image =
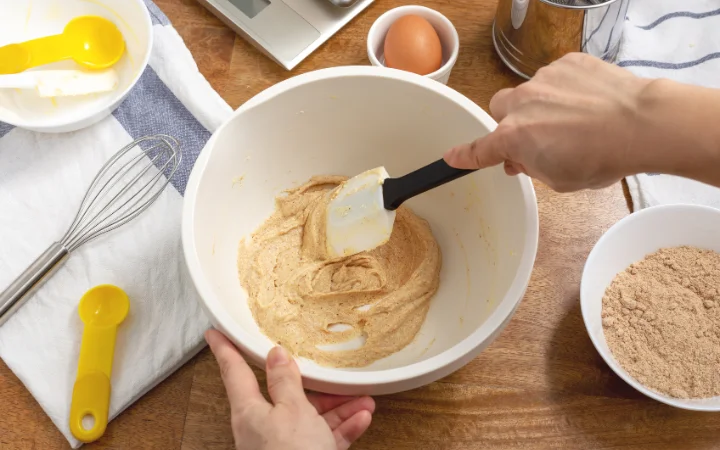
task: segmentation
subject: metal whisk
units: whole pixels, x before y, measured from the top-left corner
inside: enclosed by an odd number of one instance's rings
[[[160,195],[173,178],[180,164],[182,155],[176,138],[165,135],[154,135],[141,138],[125,146],[104,164],[90,185],[72,223],[63,237],[52,245],[42,254],[11,284],[0,295],[0,326],[6,321],[76,249],[90,241],[129,222],[147,210]]]

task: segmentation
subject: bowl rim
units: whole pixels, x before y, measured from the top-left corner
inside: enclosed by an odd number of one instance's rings
[[[405,82],[447,97],[471,114],[491,132],[498,125],[485,111],[466,97],[453,89],[426,77],[394,69],[371,66],[341,66],[309,72],[282,81],[261,92],[237,109],[213,135],[199,156],[190,175],[185,193],[182,217],[182,242],[186,263],[199,295],[201,303],[213,322],[246,353],[257,361],[266,361],[265,345],[257,343],[227,314],[205,278],[197,253],[194,238],[194,212],[198,189],[213,149],[215,140],[234,119],[244,111],[301,85],[326,79],[346,77],[361,77],[382,78]],[[530,178],[524,175],[518,175],[528,226],[526,230],[524,250],[510,287],[493,311],[480,326],[461,341],[435,356],[402,367],[369,371],[357,371],[299,364],[303,377],[318,382],[341,386],[381,386],[404,381],[416,380],[439,372],[455,363],[480,352],[481,344],[506,324],[523,298],[531,277],[537,252],[539,235],[539,220],[536,194]]]
[[[144,11],[143,18],[143,24],[146,29],[149,38],[146,47],[147,50],[138,71],[132,80],[122,92],[116,92],[112,97],[107,100],[107,104],[90,109],[86,111],[81,109],[78,113],[70,117],[63,119],[43,119],[36,121],[12,121],[7,118],[0,118],[0,120],[17,128],[33,130],[46,129],[59,129],[81,123],[85,122],[104,113],[105,110],[109,110],[110,115],[114,110],[113,106],[124,99],[135,86],[147,68],[154,44],[154,37],[152,21],[150,12],[143,0],[130,0]],[[111,13],[116,16],[120,14],[112,10]]]
[[[590,276],[589,272],[598,257],[599,250],[615,236],[623,232],[627,225],[632,222],[645,219],[650,216],[674,210],[680,213],[691,210],[705,211],[720,216],[720,209],[702,205],[680,203],[674,204],[659,205],[648,207],[632,213],[624,217],[611,226],[598,240],[591,251],[584,265],[580,286],[580,303],[583,322],[592,344],[605,362],[615,374],[632,387],[644,395],[667,405],[686,410],[694,411],[713,412],[720,411],[720,405],[710,406],[700,404],[694,405],[684,403],[690,400],[702,400],[700,399],[676,399],[657,392],[645,386],[625,371],[615,359],[611,351],[607,352],[602,349],[599,341],[590,330],[590,312],[588,311],[590,300],[587,299],[586,288]]]
[[[452,70],[458,58],[460,42],[458,33],[452,22],[444,15],[438,11],[421,5],[403,5],[386,11],[375,20],[369,29],[366,40],[366,45],[368,56],[372,65],[387,68],[387,66],[379,61],[372,46],[372,40],[378,33],[378,28],[383,21],[387,19],[390,14],[399,14],[398,17],[411,14],[414,12],[421,11],[434,16],[445,23],[452,32],[455,42],[451,53],[446,63],[435,71],[422,76],[434,79],[438,78]],[[406,14],[399,13],[406,12]]]

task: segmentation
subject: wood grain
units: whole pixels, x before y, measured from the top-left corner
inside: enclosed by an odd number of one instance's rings
[[[579,283],[585,259],[600,235],[629,211],[627,196],[620,184],[604,190],[560,195],[536,183],[540,215],[540,244],[536,264],[527,294],[507,329],[489,348],[467,366],[443,380],[414,391],[377,399],[378,409],[370,429],[354,448],[369,450],[537,449],[664,448],[720,449],[720,416],[673,409],[641,396],[612,373],[593,348],[585,330],[579,308]],[[405,3],[398,0],[379,0],[290,74],[257,52],[193,0],[156,0],[185,40],[204,76],[234,108],[267,87],[294,74],[336,65],[367,64],[364,39],[371,24],[383,11]],[[137,449],[231,449],[233,444],[229,423],[229,408],[217,365],[207,349],[112,422],[105,437],[88,448]],[[461,37],[461,51],[449,84],[486,109],[494,92],[522,81],[503,66],[492,48],[491,27],[496,5],[494,0],[419,0],[415,2],[441,11],[454,23]],[[0,449],[67,449],[67,443],[28,392],[4,364],[0,363]],[[262,371],[255,372],[264,384]]]

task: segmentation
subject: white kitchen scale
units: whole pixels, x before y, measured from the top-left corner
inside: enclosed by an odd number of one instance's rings
[[[292,69],[351,20],[371,4],[373,0],[198,0],[226,24],[269,57],[288,70]]]

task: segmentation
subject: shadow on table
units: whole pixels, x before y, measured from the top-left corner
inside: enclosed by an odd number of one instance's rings
[[[607,365],[595,349],[585,329],[578,298],[558,324],[551,340],[546,365],[546,372],[552,387],[551,395],[555,403],[559,405],[565,422],[579,431],[578,444],[585,448],[628,447],[637,448],[716,448],[720,442],[716,431],[720,421],[717,415],[680,410],[663,404],[644,396],[622,380]]]

